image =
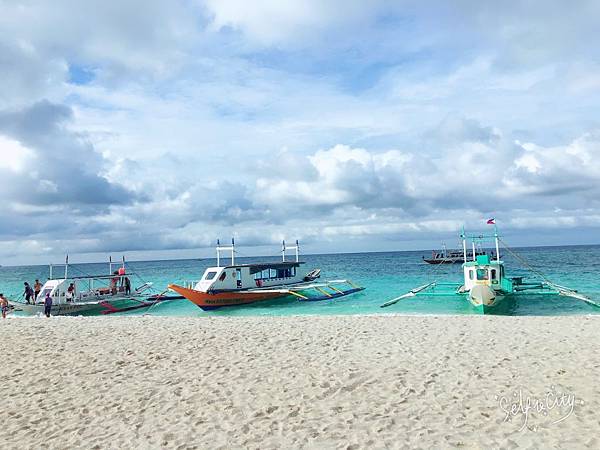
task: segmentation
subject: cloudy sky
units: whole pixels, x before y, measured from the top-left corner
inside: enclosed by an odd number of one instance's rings
[[[508,240],[516,245],[600,243],[600,7],[599,1],[462,1],[182,0],[68,1],[0,0],[0,264],[45,263],[69,252],[77,260],[98,260],[110,253],[142,258],[208,256],[216,238],[235,235],[248,254],[275,253],[280,239],[301,239],[307,252],[422,249],[454,242],[459,227],[483,228],[484,218],[496,217]]]

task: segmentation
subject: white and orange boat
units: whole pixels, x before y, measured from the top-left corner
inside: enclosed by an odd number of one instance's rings
[[[365,289],[348,280],[316,281],[320,276],[320,269],[307,270],[304,262],[299,261],[299,245],[297,240],[295,246],[287,247],[283,242],[282,261],[269,263],[235,264],[235,243],[233,239],[231,246],[222,247],[217,240],[217,266],[207,268],[200,280],[185,287],[173,284],[168,287],[204,310],[210,310],[223,307],[238,306],[258,302],[293,296],[302,301],[313,301],[328,300],[348,295]],[[225,251],[231,251],[231,265],[221,266],[221,253]],[[295,261],[286,261],[286,253],[289,249],[295,251]]]

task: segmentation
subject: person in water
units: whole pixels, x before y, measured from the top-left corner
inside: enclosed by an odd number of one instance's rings
[[[38,279],[36,279],[34,285],[34,304],[37,299],[38,299],[40,292],[42,288],[42,284],[40,283]]]
[[[25,299],[28,305],[29,304],[33,302],[31,301],[35,302],[35,299],[33,298],[34,292],[28,282],[24,283],[25,290],[24,288],[24,293]]]
[[[0,307],[3,320],[6,316],[8,311],[9,304],[8,301],[4,296],[5,295],[0,293]]]
[[[50,316],[53,300],[51,296],[50,297],[50,292],[47,292],[44,301],[44,312],[45,316],[49,318]]]

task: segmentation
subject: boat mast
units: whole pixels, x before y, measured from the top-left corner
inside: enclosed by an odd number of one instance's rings
[[[497,227],[494,223],[494,235],[495,239],[496,255],[496,259],[498,263],[500,262],[499,243],[499,239]]]
[[[295,250],[295,261],[299,263],[299,242],[300,241],[296,240],[296,245],[293,247],[286,247],[285,241],[283,241],[282,254],[282,261],[285,262],[286,251],[289,250]]]
[[[282,262],[285,262],[286,250],[285,240],[283,240],[282,243]]]
[[[68,253],[66,256],[65,264],[64,279],[67,279],[68,273]]]
[[[220,267],[220,252],[223,251],[231,251],[231,265],[235,265],[235,242],[233,237],[232,240],[232,245],[228,247],[223,247],[220,245],[220,241],[218,238],[217,243],[216,251],[217,255],[217,267]]]
[[[464,224],[462,228],[462,233],[461,235],[463,243],[463,249],[464,259],[464,263],[468,262],[467,261],[467,256],[466,241],[466,237],[465,235]]]
[[[216,249],[217,259],[217,267],[220,267],[220,241],[221,240],[217,239],[217,245]]]

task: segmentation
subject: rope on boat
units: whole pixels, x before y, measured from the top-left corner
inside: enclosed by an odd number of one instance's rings
[[[586,296],[577,292],[578,291],[567,287],[561,286],[553,282],[544,274],[529,264],[525,259],[509,248],[506,242],[499,238],[498,239],[503,245],[505,249],[527,269],[537,275],[550,287],[556,290],[559,295],[570,297],[583,301],[593,306],[600,308],[600,304]]]
[[[159,300],[159,299],[166,294],[169,290],[170,289],[166,289],[166,290],[159,294],[155,297],[155,303],[152,304],[144,314],[144,316],[149,315],[150,315],[150,312],[154,306],[161,302]]]

